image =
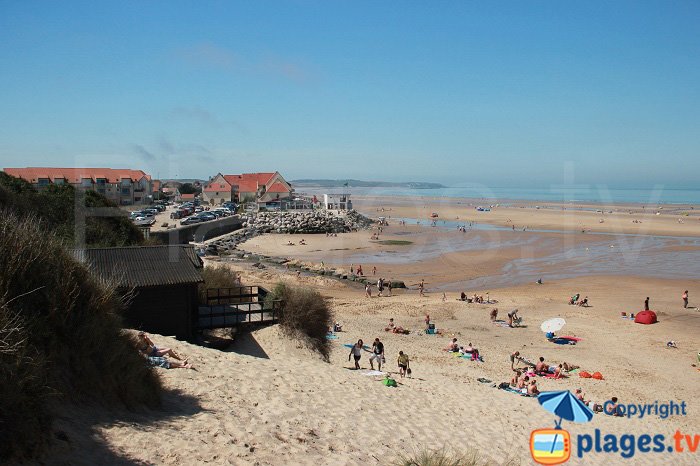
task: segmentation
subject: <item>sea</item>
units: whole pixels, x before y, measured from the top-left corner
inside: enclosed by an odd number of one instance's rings
[[[621,204],[661,205],[665,204],[690,205],[700,205],[700,189],[692,188],[680,188],[660,184],[642,188],[622,188],[605,185],[552,185],[548,187],[504,187],[473,184],[467,186],[426,189],[371,187],[319,188],[315,187],[301,187],[296,190],[302,193],[346,193],[359,196],[393,196],[458,198],[489,201],[528,201],[576,203],[590,203],[606,205]]]

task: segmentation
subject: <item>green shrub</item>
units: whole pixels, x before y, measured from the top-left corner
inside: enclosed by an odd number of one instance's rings
[[[496,465],[496,463],[487,460],[483,460],[476,450],[471,450],[466,453],[462,453],[450,452],[443,448],[434,450],[428,449],[423,449],[413,453],[412,455],[400,455],[398,460],[393,464],[396,466],[485,466]],[[509,459],[499,465],[503,466],[515,466],[521,463],[518,461]]]
[[[42,220],[46,229],[51,231],[59,238],[70,244],[75,242],[76,218],[88,214],[87,209],[94,208],[111,208],[119,216],[107,217],[86,216],[84,233],[86,246],[105,247],[139,245],[144,244],[144,237],[140,230],[119,210],[118,206],[97,192],[91,191],[79,193],[70,185],[52,185],[46,189],[38,191],[28,182],[0,172],[0,208],[10,209],[19,217],[35,216]],[[84,195],[83,203],[76,208],[76,194]]]
[[[333,324],[334,317],[327,298],[316,291],[308,288],[293,287],[279,282],[268,296],[268,299],[281,300],[280,326],[285,334],[294,338],[302,337],[308,340],[312,347],[316,351],[328,362],[331,350],[331,343],[326,337],[329,327]]]
[[[133,337],[121,329],[122,303],[113,285],[98,281],[89,270],[66,252],[61,243],[46,227],[45,223],[30,219],[20,219],[10,211],[0,211],[0,364],[0,463],[9,458],[27,458],[37,453],[46,443],[51,431],[48,427],[52,418],[52,404],[87,400],[107,406],[115,405],[131,407],[141,405],[155,406],[160,402],[161,383],[155,371],[147,366],[137,351]]]
[[[233,288],[240,287],[241,285],[237,272],[223,265],[209,265],[202,270],[202,275],[204,282],[200,284],[199,291],[200,303],[206,306],[207,302],[206,297],[207,289],[226,288]]]

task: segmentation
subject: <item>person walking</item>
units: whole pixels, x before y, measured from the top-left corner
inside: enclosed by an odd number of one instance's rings
[[[375,338],[372,348],[372,355],[370,358],[370,364],[372,371],[374,368],[373,361],[377,361],[378,366],[377,370],[381,371],[381,366],[385,358],[384,353],[384,346],[382,342],[381,342],[379,338]]]
[[[685,290],[683,294],[682,293],[682,297],[684,305],[684,309],[688,307],[688,290]]]
[[[367,298],[371,298],[372,297],[371,290],[371,285],[370,283],[366,283],[365,288],[366,296]]]
[[[351,348],[350,353],[348,357],[349,362],[352,356],[354,359],[355,369],[358,370],[361,368],[359,362],[361,358],[362,352],[364,350],[363,345],[363,340],[359,339],[357,343]]]
[[[410,363],[408,355],[403,352],[404,351],[399,351],[399,353],[397,361],[401,378],[404,378],[409,368],[409,363]]]

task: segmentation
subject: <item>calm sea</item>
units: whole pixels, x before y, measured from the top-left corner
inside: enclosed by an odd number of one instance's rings
[[[658,185],[646,188],[614,188],[604,185],[554,185],[550,187],[536,188],[492,187],[483,185],[466,186],[435,189],[378,188],[355,187],[343,188],[315,188],[310,187],[298,188],[297,192],[308,193],[339,193],[345,191],[353,195],[385,196],[440,197],[478,199],[493,201],[521,200],[549,202],[585,202],[607,204],[632,203],[649,205],[660,204],[700,204],[700,189],[667,187],[663,185]]]

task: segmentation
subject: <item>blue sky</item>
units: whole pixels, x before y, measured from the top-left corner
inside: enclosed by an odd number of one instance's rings
[[[142,168],[159,177],[205,178],[218,172],[280,171],[288,178],[344,178],[437,181],[450,185],[474,182],[525,186],[561,183],[567,169],[577,182],[635,186],[657,183],[693,186],[700,163],[700,1],[623,2],[327,1],[184,2],[180,1],[65,2],[0,0],[0,166],[104,166]]]

